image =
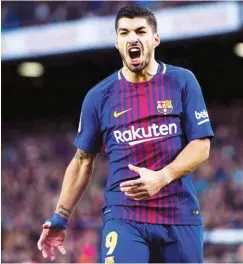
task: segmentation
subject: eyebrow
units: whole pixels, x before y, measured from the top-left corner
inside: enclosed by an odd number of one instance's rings
[[[140,31],[138,30],[146,29],[146,27],[144,26],[143,26],[136,28],[135,31]],[[119,28],[119,31],[130,31],[126,28]]]

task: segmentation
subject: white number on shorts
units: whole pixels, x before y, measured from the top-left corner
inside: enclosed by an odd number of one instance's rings
[[[117,233],[113,231],[114,232],[110,232],[106,237],[106,247],[109,248],[109,249],[106,255],[108,255],[112,254],[112,253],[114,250],[117,244],[118,235]]]

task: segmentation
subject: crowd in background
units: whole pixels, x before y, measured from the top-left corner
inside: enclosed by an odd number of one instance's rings
[[[133,4],[140,4],[149,8],[152,10],[190,4],[194,2],[188,1],[13,1],[15,2],[7,1],[1,1],[1,19],[2,31],[25,26],[40,25],[49,23],[60,22],[82,19],[83,18],[93,16],[103,16],[115,14],[122,6]]]
[[[73,144],[77,125],[70,122],[35,121],[28,124],[14,124],[10,127],[3,127],[2,154],[2,262],[45,262],[36,246],[44,219],[51,216],[57,202],[65,169],[76,150]],[[209,113],[216,137],[212,142],[210,157],[195,173],[194,180],[204,219],[205,229],[210,230],[214,228],[243,228],[243,125],[242,121],[243,109],[243,102],[236,102],[229,105],[215,105],[211,107]],[[59,255],[56,261],[67,262],[86,263],[99,261],[100,239],[100,232],[102,225],[101,207],[103,203],[103,195],[108,173],[108,164],[106,155],[102,152],[97,159],[92,180],[70,221],[65,244],[68,253],[65,257]],[[215,245],[205,244],[205,262],[243,262],[243,245]]]

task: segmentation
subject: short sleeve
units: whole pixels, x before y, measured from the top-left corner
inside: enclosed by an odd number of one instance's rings
[[[99,97],[95,96],[93,89],[89,91],[84,100],[82,106],[79,123],[78,132],[74,142],[74,145],[78,148],[86,152],[93,153],[97,153],[99,152],[102,145],[102,136],[100,130],[100,122],[98,116],[98,105],[97,98]]]
[[[212,138],[214,135],[205,103],[201,89],[201,88],[196,78],[192,72],[188,71],[186,84],[183,91],[182,101],[183,107],[183,118],[186,137],[188,142],[193,140],[207,137]]]

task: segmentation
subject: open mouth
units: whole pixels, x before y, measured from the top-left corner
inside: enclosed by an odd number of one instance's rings
[[[140,63],[140,59],[141,51],[140,47],[132,47],[130,48],[129,48],[128,52],[129,56],[131,59],[133,65],[139,64]]]

